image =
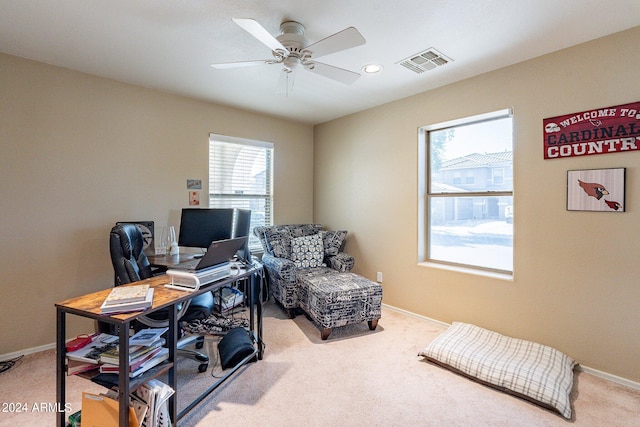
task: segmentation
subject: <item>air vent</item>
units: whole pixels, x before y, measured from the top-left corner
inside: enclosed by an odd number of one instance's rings
[[[431,70],[437,67],[445,65],[452,60],[433,48],[430,48],[425,51],[411,56],[397,63],[419,74],[425,71]]]

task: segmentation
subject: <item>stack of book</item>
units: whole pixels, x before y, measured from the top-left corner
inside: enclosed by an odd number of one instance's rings
[[[89,343],[77,349],[66,352],[67,362],[67,374],[71,375],[99,368],[101,354],[118,346],[118,337],[104,333],[92,335]]]
[[[153,289],[147,284],[143,285],[119,286],[113,288],[101,306],[101,314],[109,314],[144,310],[152,306],[153,300]]]
[[[169,328],[151,328],[141,330],[130,338],[129,357],[129,376],[133,378],[147,371],[168,359],[168,348],[164,347],[165,339],[161,337]],[[100,354],[100,373],[119,373],[119,347],[115,347]]]

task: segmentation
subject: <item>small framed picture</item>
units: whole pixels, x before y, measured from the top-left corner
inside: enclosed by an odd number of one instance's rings
[[[572,211],[625,212],[625,168],[612,168],[608,169],[576,170],[568,170],[567,179],[567,210]]]
[[[192,206],[199,206],[200,204],[200,196],[199,191],[190,191],[189,194],[189,205]]]
[[[199,179],[187,179],[187,189],[192,189],[190,190],[198,189],[202,189],[202,181]]]

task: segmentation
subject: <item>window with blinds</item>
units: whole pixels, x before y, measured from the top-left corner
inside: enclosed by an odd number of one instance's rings
[[[513,114],[511,108],[480,115],[422,127],[419,134],[419,187],[421,196],[419,200],[419,260],[432,263],[453,265],[478,270],[486,270],[507,275],[513,275],[513,203]]]
[[[211,134],[209,141],[209,206],[217,208],[238,208],[251,210],[251,229],[249,243],[251,250],[261,250],[261,245],[259,241],[252,233],[255,226],[272,225],[273,189],[273,143],[231,137],[222,135]]]

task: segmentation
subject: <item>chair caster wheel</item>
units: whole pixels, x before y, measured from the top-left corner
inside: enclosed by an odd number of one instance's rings
[[[208,363],[204,363],[199,365],[198,370],[199,373],[203,373],[207,370],[208,366]]]
[[[195,357],[198,360],[202,362],[209,362],[209,360],[208,356],[201,354],[196,354]]]
[[[204,342],[202,342],[198,341],[197,343],[196,341],[195,348],[198,349],[202,349],[204,345]]]

